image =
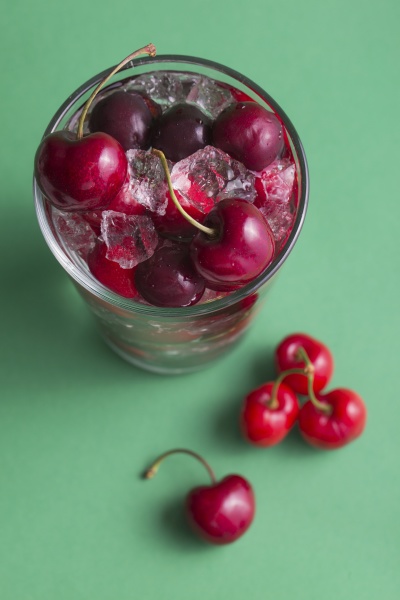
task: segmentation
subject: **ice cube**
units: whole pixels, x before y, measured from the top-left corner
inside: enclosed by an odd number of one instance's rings
[[[215,203],[224,198],[237,197],[253,201],[256,195],[254,184],[255,180],[254,174],[247,170],[243,164],[233,159],[227,154],[220,150],[211,146],[207,146],[172,166],[171,178],[173,186],[186,200],[194,205],[199,210],[205,214],[213,207]]]
[[[152,256],[158,243],[158,235],[156,231],[151,217],[144,215],[128,215],[109,210],[105,210],[102,214],[101,231],[103,239],[107,246],[106,258],[119,263],[122,268],[133,268],[138,264],[146,260]]]
[[[264,206],[259,208],[260,211],[268,223],[273,233],[275,241],[277,245],[277,249],[281,248],[282,244],[286,239],[292,228],[295,216],[295,210],[292,203],[277,201],[272,202],[267,202]]]
[[[151,211],[161,215],[165,214],[167,203],[167,192],[168,188],[164,170],[161,162],[159,158],[148,151],[140,150],[128,150],[126,154],[128,160],[130,176],[129,189],[129,194],[140,204]]]
[[[287,237],[293,225],[295,217],[295,208],[293,194],[293,190],[295,175],[295,165],[288,159],[284,159],[275,161],[260,173],[257,179],[256,186],[259,192],[255,203],[271,227],[276,242],[279,248]]]
[[[271,164],[258,174],[260,177],[265,194],[269,201],[274,201],[289,202],[292,196],[295,173],[295,165],[288,159],[278,159]]]
[[[196,82],[195,82],[188,95],[186,101],[196,104],[196,105],[213,118],[216,118],[222,110],[235,101],[229,89],[217,84],[213,79],[202,77]]]
[[[134,91],[144,93],[151,97],[151,99],[159,103],[165,108],[176,102],[185,100],[185,91],[182,79],[179,73],[160,71],[155,73],[149,73],[140,75],[124,85],[124,89],[128,91]]]
[[[53,220],[56,230],[65,243],[68,249],[77,253],[84,258],[86,258],[87,254],[95,245],[96,236],[93,230],[83,217],[78,213],[65,213],[54,208],[52,210]]]

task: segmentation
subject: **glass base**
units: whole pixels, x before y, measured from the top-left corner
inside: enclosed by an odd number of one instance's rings
[[[243,339],[244,332],[232,342],[216,355],[208,356],[205,360],[204,356],[197,364],[188,364],[177,367],[174,363],[178,362],[172,356],[171,365],[166,364],[165,356],[162,365],[144,358],[143,359],[126,351],[113,342],[108,337],[101,335],[106,345],[119,356],[132,365],[147,371],[161,375],[174,375],[187,374],[199,371],[211,366],[214,362],[216,358],[221,358],[235,348],[238,343]]]

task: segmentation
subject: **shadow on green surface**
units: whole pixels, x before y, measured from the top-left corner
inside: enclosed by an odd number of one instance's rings
[[[3,385],[12,389],[20,387],[26,391],[28,379],[31,388],[59,390],[62,385],[78,378],[81,385],[110,380],[114,376],[128,379],[149,378],[148,374],[126,363],[109,350],[99,336],[89,313],[66,275],[53,257],[38,233],[33,234],[35,223],[24,220],[18,233],[19,243],[13,244],[0,267],[0,274],[3,292],[0,297],[1,310],[4,317],[0,347],[1,360],[5,375]],[[7,217],[3,226],[7,227]],[[12,218],[8,226],[12,228]]]
[[[258,387],[275,376],[272,359],[273,348],[266,350],[265,355],[257,361],[248,363],[249,374],[245,372],[245,365],[241,365],[240,377],[235,388],[236,392],[234,397],[231,396],[224,398],[219,397],[216,406],[217,412],[212,415],[215,433],[218,439],[225,444],[230,451],[236,450],[243,451],[246,447],[250,447],[243,438],[240,429],[240,416],[245,397],[253,389]],[[253,383],[250,389],[247,383],[250,379]]]
[[[178,546],[181,550],[199,552],[206,551],[214,547],[199,539],[191,529],[184,512],[184,499],[180,496],[166,502],[160,511],[159,519],[160,527],[164,532],[168,540],[168,544],[172,542]]]

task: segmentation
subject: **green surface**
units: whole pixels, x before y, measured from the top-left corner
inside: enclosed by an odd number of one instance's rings
[[[399,139],[399,2],[387,0],[371,4],[363,1],[257,0],[241,5],[206,1],[192,5],[180,0],[142,4],[123,1],[100,4],[91,0],[63,2],[16,0],[3,8],[0,44],[2,85],[1,202],[1,305],[0,498],[0,596],[2,600],[190,600],[251,599],[398,600],[400,587],[399,399],[397,395],[399,321],[398,317]],[[78,296],[43,241],[36,222],[31,195],[32,158],[44,127],[61,102],[83,81],[151,40],[161,53],[191,54],[218,61],[247,74],[275,97],[296,125],[308,155],[311,180],[310,207],[304,230],[256,325],[239,348],[204,372],[178,378],[159,377],[136,370],[116,357],[102,344]],[[337,362],[333,385],[352,387],[366,399],[370,418],[363,438],[335,454],[314,451],[303,445],[295,432],[282,446],[264,452],[245,445],[237,435],[237,415],[243,394],[272,376],[272,347],[286,334],[299,329],[323,339],[333,350]],[[178,506],[189,487],[206,482],[204,470],[187,457],[172,457],[153,482],[143,482],[138,475],[156,454],[173,446],[186,446],[203,453],[220,476],[236,470],[254,483],[258,505],[256,521],[244,538],[232,546],[214,549],[199,543],[186,531]]]

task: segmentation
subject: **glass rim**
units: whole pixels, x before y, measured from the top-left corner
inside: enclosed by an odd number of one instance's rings
[[[125,65],[119,72],[137,67],[161,63],[178,63],[201,66],[220,72],[245,85],[263,99],[281,118],[294,147],[301,174],[300,193],[296,217],[291,231],[283,247],[271,264],[257,277],[246,285],[222,298],[188,307],[170,308],[155,307],[139,303],[132,299],[124,298],[113,292],[94,279],[90,277],[69,259],[60,246],[48,222],[43,194],[39,188],[35,178],[32,178],[36,212],[40,228],[48,246],[59,263],[77,283],[103,301],[111,304],[122,310],[143,315],[163,317],[190,317],[223,310],[253,294],[277,273],[291,252],[298,238],[303,225],[308,205],[309,189],[309,177],[307,161],[302,143],[292,122],[277,102],[263,89],[250,79],[235,70],[216,62],[192,56],[167,54],[154,57],[137,58]],[[110,67],[91,78],[75,90],[61,106],[51,119],[42,137],[44,137],[55,130],[65,115],[80,98],[110,73],[114,67]]]

